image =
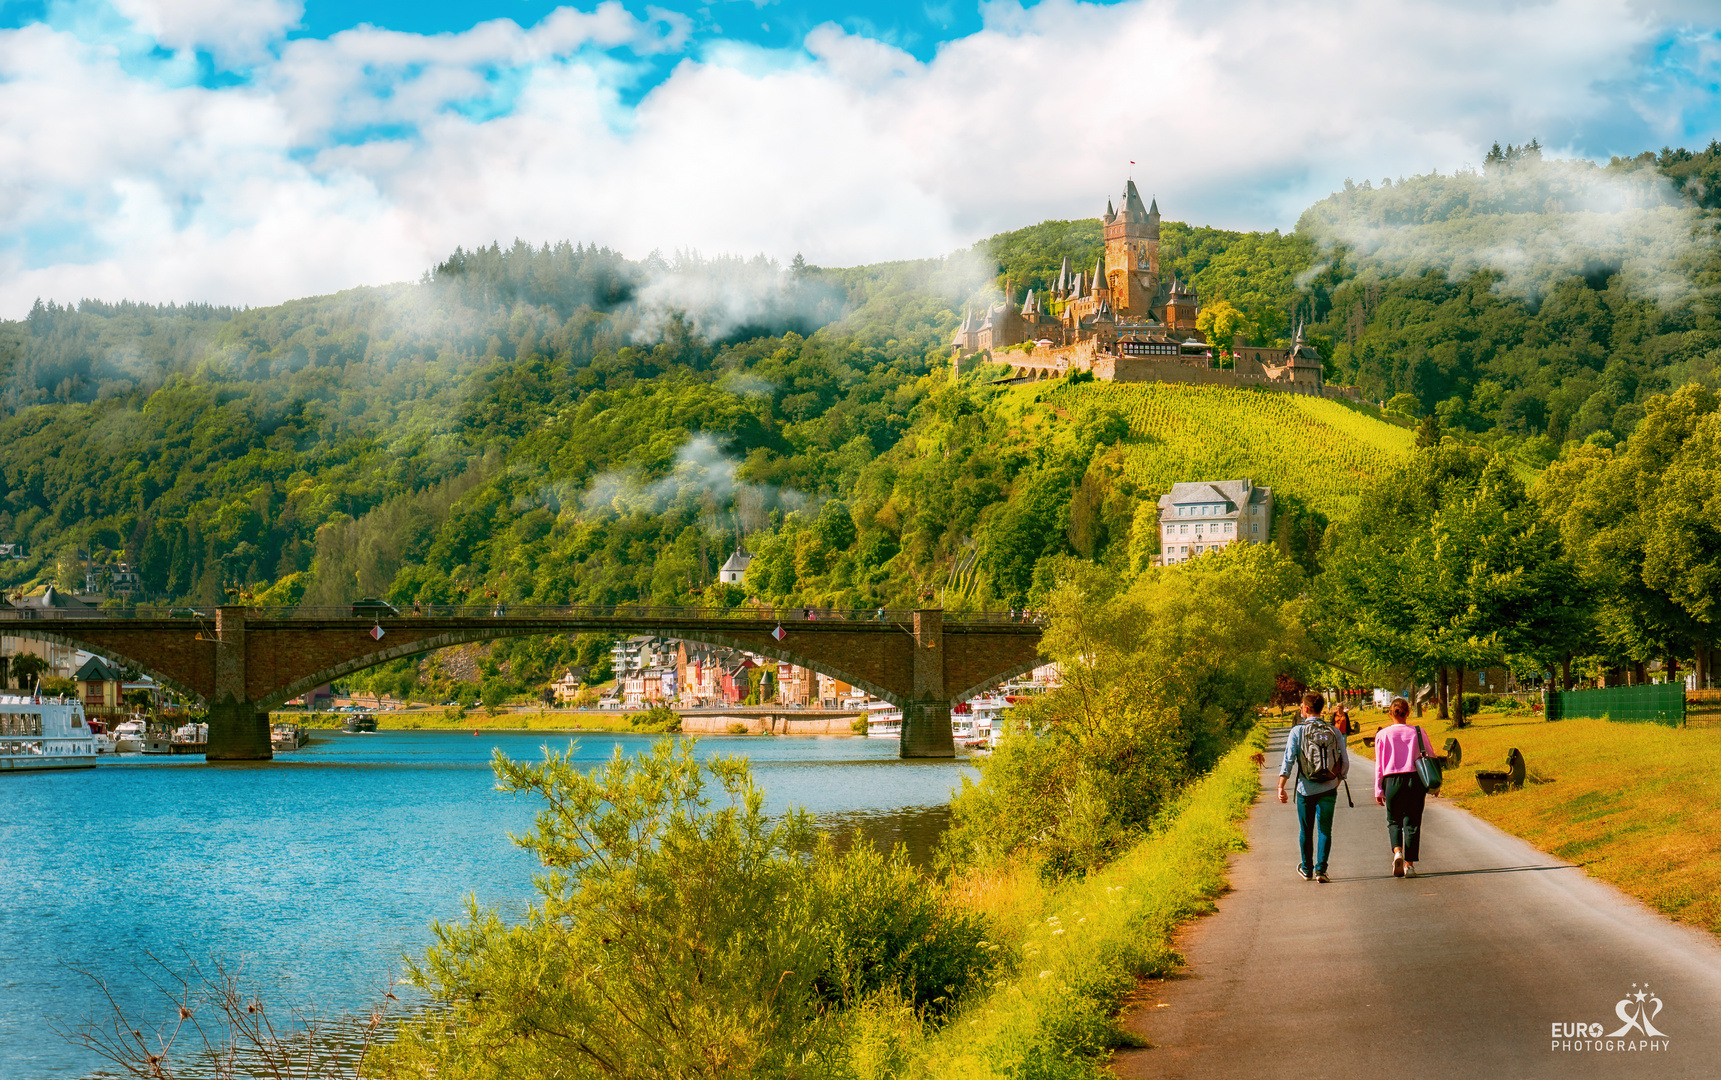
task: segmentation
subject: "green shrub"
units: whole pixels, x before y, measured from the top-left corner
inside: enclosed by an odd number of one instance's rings
[[[863,715],[858,715],[851,720],[850,727],[852,732],[865,735],[868,730],[867,716]]]
[[[891,991],[926,1019],[941,1020],[967,992],[982,984],[995,963],[980,916],[948,904],[909,862],[902,846],[887,857],[865,842],[839,856],[824,842],[815,856],[812,877],[812,898],[830,958],[817,990],[828,1001],[847,1005],[874,998],[882,991]]]
[[[1463,711],[1465,716],[1473,716],[1478,713],[1483,703],[1481,695],[1477,694],[1466,694],[1462,696]]]
[[[646,710],[632,714],[629,718],[630,727],[635,731],[657,733],[673,733],[681,731],[681,717],[674,709],[666,705],[658,705]]]
[[[749,730],[745,723],[738,721],[734,721],[727,725],[728,734],[741,735],[747,734]]]
[[[434,926],[436,945],[408,973],[437,1006],[402,1027],[397,1040],[366,1060],[366,1072],[385,1077],[447,1076],[475,1080],[523,1076],[606,1078],[833,1076],[844,1060],[845,1012],[894,1000],[920,1018],[936,1019],[964,992],[986,982],[994,963],[977,917],[956,911],[897,853],[887,858],[864,846],[839,857],[828,844],[815,845],[805,812],[768,817],[745,760],[725,756],[699,761],[692,741],[661,740],[633,759],[617,753],[605,767],[586,774],[568,755],[552,753],[539,766],[494,759],[501,790],[539,794],[547,805],[522,843],[549,871],[538,881],[542,899],[513,927],[473,902],[464,923]]]

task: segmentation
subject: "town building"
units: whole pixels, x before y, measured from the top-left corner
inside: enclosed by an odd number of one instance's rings
[[[124,680],[123,673],[101,657],[91,654],[74,675],[78,696],[83,703],[87,715],[95,716],[109,716],[124,709]]]
[[[753,556],[738,547],[720,568],[719,577],[721,583],[739,585],[743,583],[746,571],[752,560]]]
[[[959,374],[965,357],[1011,367],[1008,382],[1060,378],[1083,370],[1104,381],[1162,381],[1269,388],[1325,396],[1354,396],[1352,391],[1326,387],[1318,353],[1306,343],[1300,323],[1287,347],[1255,347],[1233,340],[1231,368],[1217,367],[1214,347],[1197,328],[1201,307],[1197,290],[1174,273],[1167,277],[1160,264],[1160,213],[1155,199],[1145,206],[1133,181],[1127,181],[1119,206],[1108,201],[1102,220],[1104,248],[1091,271],[1072,271],[1067,256],[1052,287],[1043,296],[1030,289],[1018,307],[1014,281],[1006,279],[1003,298],[978,310],[968,309],[953,341],[954,371]]]
[[[1255,485],[1251,479],[1176,483],[1159,501],[1160,554],[1158,565],[1178,565],[1209,550],[1219,550],[1236,543],[1264,543],[1272,537],[1273,506],[1272,488]]]

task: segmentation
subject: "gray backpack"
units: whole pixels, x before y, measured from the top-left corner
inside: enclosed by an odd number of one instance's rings
[[[1299,746],[1298,765],[1304,778],[1315,783],[1325,783],[1342,779],[1345,774],[1344,738],[1329,724],[1317,717],[1308,717],[1301,722],[1302,733]]]

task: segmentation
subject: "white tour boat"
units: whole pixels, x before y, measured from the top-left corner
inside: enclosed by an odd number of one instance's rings
[[[867,738],[900,739],[901,735],[903,715],[900,708],[885,701],[872,701],[867,706]]]
[[[0,695],[0,772],[95,767],[96,753],[94,739],[85,721],[82,704],[78,699],[44,698],[38,696]]]

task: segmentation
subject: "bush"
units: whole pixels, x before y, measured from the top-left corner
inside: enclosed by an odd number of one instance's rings
[[[681,716],[672,708],[665,705],[659,705],[630,716],[629,720],[630,726],[635,731],[659,733],[672,733],[681,731]]]
[[[851,720],[850,727],[852,732],[863,735],[867,733],[868,729],[868,723],[866,715],[862,714],[855,717]]]
[[[748,733],[748,727],[744,722],[735,721],[726,726],[729,734],[738,735],[743,735]]]
[[[75,679],[57,676],[46,676],[41,679],[41,693],[46,696],[65,697],[72,697],[76,695],[77,689]]]
[[[473,905],[464,924],[434,926],[436,944],[409,975],[437,1006],[401,1029],[398,1041],[366,1059],[366,1073],[387,1077],[457,1076],[469,1080],[522,1076],[645,1078],[712,1076],[780,1077],[829,1075],[843,1058],[843,1012],[896,995],[927,1018],[941,1017],[954,997],[988,979],[993,963],[978,917],[952,912],[899,852],[887,859],[868,846],[838,857],[828,844],[816,846],[804,811],[768,817],[745,760],[723,756],[699,762],[692,741],[662,740],[633,759],[617,753],[604,768],[586,774],[568,755],[552,753],[541,766],[494,759],[502,791],[539,793],[548,805],[522,843],[549,871],[538,883],[543,897],[515,927]]]
[[[1466,694],[1462,696],[1463,712],[1466,717],[1474,716],[1478,713],[1483,703],[1481,695],[1475,694]]]

